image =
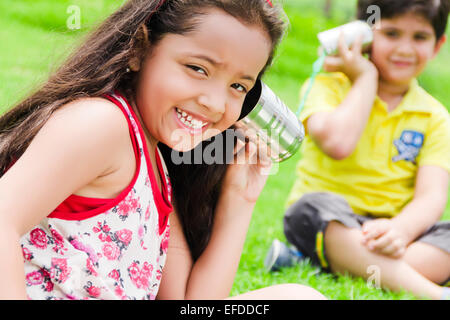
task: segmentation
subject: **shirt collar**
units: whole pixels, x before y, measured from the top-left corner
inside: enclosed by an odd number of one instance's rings
[[[391,115],[397,115],[405,112],[420,113],[430,113],[429,103],[424,98],[424,90],[420,86],[416,77],[411,82],[410,87],[408,91],[400,103],[391,113]],[[387,111],[387,105],[382,99],[377,96],[375,101]]]

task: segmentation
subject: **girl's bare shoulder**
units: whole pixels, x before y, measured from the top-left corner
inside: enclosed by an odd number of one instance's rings
[[[65,120],[62,124],[73,121],[72,125],[85,127],[89,133],[79,132],[81,139],[76,143],[87,144],[91,144],[91,149],[98,154],[92,157],[94,161],[99,158],[103,159],[104,167],[102,173],[86,185],[74,192],[74,194],[94,198],[113,198],[125,188],[131,181],[134,175],[136,168],[136,161],[130,136],[130,130],[126,116],[118,106],[108,100],[101,98],[88,98],[75,101],[61,108],[55,116]]]
[[[120,108],[110,101],[103,98],[82,98],[69,103],[59,108],[51,117],[41,130],[43,136],[47,130],[49,136],[53,136],[58,132],[67,139],[70,147],[90,153],[87,158],[96,157],[111,159],[109,160],[111,167],[115,162],[114,155],[119,154],[123,151],[123,148],[128,146],[130,138],[128,123],[126,118]]]
[[[62,106],[54,113],[53,117],[60,117],[65,120],[70,119],[74,122],[80,121],[89,125],[98,126],[99,129],[106,128],[120,129],[120,127],[127,129],[128,125],[125,116],[119,107],[110,101],[103,98],[94,97],[90,98],[81,98]]]
[[[128,123],[124,114],[118,106],[108,100],[101,98],[82,98],[69,103],[58,109],[52,116],[51,122],[66,126],[69,128],[75,128],[84,129],[95,132],[98,134],[105,134],[104,138],[114,141],[114,139],[122,137],[128,137],[129,135]]]
[[[133,154],[130,144],[130,138],[127,120],[119,108],[106,100],[97,98],[90,98],[75,101],[63,106],[53,113],[33,139],[23,154],[9,170],[0,179],[0,193],[3,199],[0,203],[0,212],[14,212],[8,220],[22,234],[38,223],[63,201],[73,193],[90,185],[100,177],[107,175],[124,162],[119,158],[125,154]],[[27,190],[27,201],[23,201],[23,190]],[[104,190],[105,184],[95,190]],[[0,214],[0,220],[6,216]]]

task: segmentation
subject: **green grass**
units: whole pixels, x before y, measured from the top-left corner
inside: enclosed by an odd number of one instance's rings
[[[0,54],[0,112],[4,112],[45,79],[67,55],[74,46],[81,41],[83,35],[121,4],[122,0],[17,0],[13,1],[0,1],[0,41],[3,49]],[[240,264],[232,291],[233,295],[275,284],[286,283],[301,283],[317,289],[331,299],[413,299],[412,295],[405,293],[398,294],[369,288],[364,280],[343,276],[337,277],[327,274],[321,274],[308,263],[272,274],[265,273],[263,269],[263,261],[268,248],[275,237],[285,241],[282,226],[282,220],[286,198],[294,181],[295,166],[300,157],[299,153],[295,157],[281,164],[277,175],[271,176],[257,204],[248,234]],[[349,21],[354,15],[355,0],[336,0],[331,19],[327,20],[322,16],[321,9],[322,1],[298,0],[284,0],[285,7],[290,23],[290,30],[278,51],[277,58],[264,81],[294,110],[298,102],[298,91],[303,81],[307,79],[316,56],[317,46],[316,33]],[[450,73],[450,65],[444,62],[450,60],[449,44],[446,44],[438,58],[432,62],[420,79],[421,84],[433,95],[445,104],[450,105],[450,92],[445,81]],[[66,26],[68,5],[79,5],[81,12],[81,30],[69,30]],[[450,204],[444,214],[444,220],[450,220]]]

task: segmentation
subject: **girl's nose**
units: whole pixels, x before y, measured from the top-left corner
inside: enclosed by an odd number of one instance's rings
[[[217,117],[221,116],[225,111],[227,92],[225,88],[215,85],[217,86],[210,86],[204,90],[199,94],[198,99],[198,103],[205,108],[208,113],[213,117]]]

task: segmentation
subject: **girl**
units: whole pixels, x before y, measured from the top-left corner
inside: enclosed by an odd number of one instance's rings
[[[274,50],[284,31],[279,11],[267,0],[165,0],[130,0],[102,24],[41,89],[0,118],[0,163],[2,171],[0,182],[0,251],[6,262],[0,265],[0,273],[6,276],[0,289],[0,298],[63,299],[214,299],[227,297],[232,285],[253,208],[266,179],[259,171],[268,166],[265,160],[253,164],[192,168],[170,164],[172,150],[186,152],[232,126],[240,116],[244,98],[271,61]],[[239,298],[323,298],[314,290],[295,285],[283,285],[248,293]],[[257,146],[247,142],[244,147],[235,149],[235,159],[255,157]],[[173,214],[171,186],[168,175],[174,180],[174,205],[178,212]],[[158,148],[158,143],[164,144],[165,162]],[[200,185],[190,184],[194,175],[198,175]],[[171,239],[168,246],[170,213]],[[165,169],[166,160],[171,170]],[[26,201],[21,200],[25,191]]]

